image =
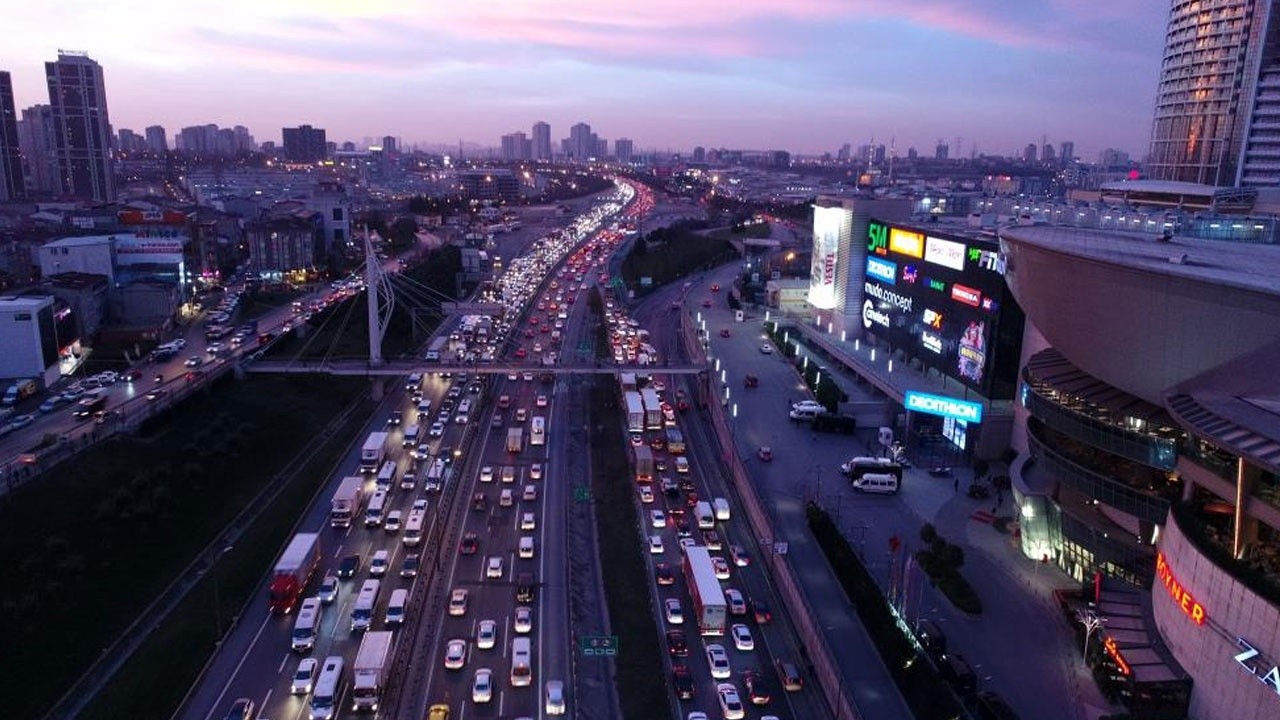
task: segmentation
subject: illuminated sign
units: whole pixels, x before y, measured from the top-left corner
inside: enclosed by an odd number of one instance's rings
[[[888,241],[888,227],[874,221],[870,221],[868,227],[868,241],[867,250],[878,255],[885,255],[887,251]]]
[[[998,252],[989,250],[983,250],[979,248],[969,248],[968,253],[968,259],[983,269],[999,274],[1003,276],[1006,270],[1006,258]]]
[[[907,313],[911,312],[913,304],[913,298],[893,292],[873,283],[864,282],[864,292]]]
[[[943,346],[942,339],[937,335],[926,330],[921,333],[921,342],[924,347],[937,354],[941,354],[943,350]]]
[[[904,283],[915,284],[918,279],[918,268],[914,265],[908,265],[904,267],[902,275]]]
[[[929,236],[926,240],[924,261],[940,265],[959,271],[963,271],[966,252],[966,246],[961,243]]]
[[[1280,668],[1273,663],[1266,661],[1254,646],[1242,638],[1237,638],[1236,644],[1244,652],[1234,655],[1235,660],[1261,682],[1278,695],[1280,695]]]
[[[1163,553],[1157,552],[1157,578],[1164,586],[1178,607],[1197,625],[1203,625],[1206,618],[1205,608],[1180,584],[1174,576]]]
[[[924,236],[919,233],[896,228],[890,228],[889,237],[889,247],[891,251],[917,258],[922,258],[924,253]]]
[[[907,410],[956,419],[976,423],[981,422],[983,409],[980,403],[965,401],[949,397],[929,394],[912,391],[907,391],[904,400],[904,406]]]
[[[923,313],[923,320],[925,324],[935,329],[942,329],[943,315],[932,309],[926,308]]]
[[[1121,654],[1113,637],[1107,636],[1103,643],[1104,649],[1110,658],[1114,661],[1122,675],[1128,676],[1132,673],[1130,667]]]
[[[871,277],[881,280],[889,284],[895,284],[896,278],[897,267],[896,263],[891,262],[878,258],[868,256],[866,263],[866,274]]]
[[[876,310],[874,302],[869,299],[865,299],[862,313],[864,327],[869,329],[873,324],[877,324],[887,328],[890,327],[891,318],[886,314]]]
[[[929,289],[944,293],[946,288],[946,283],[943,281],[932,279],[928,279],[927,282]]]
[[[974,307],[979,307],[981,304],[981,292],[975,289],[959,284],[953,284],[951,292],[952,299]]]
[[[957,368],[960,377],[970,380],[976,383],[980,383],[984,375],[986,364],[986,322],[970,321],[961,337],[958,351]]]
[[[808,302],[817,309],[833,309],[837,304],[836,281],[839,254],[842,234],[847,226],[847,213],[844,209],[816,206],[814,210],[814,238],[811,271],[811,279]]]

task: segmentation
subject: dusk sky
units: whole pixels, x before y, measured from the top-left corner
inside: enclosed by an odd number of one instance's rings
[[[0,69],[12,72],[18,108],[48,102],[42,67],[62,48],[86,52],[104,66],[111,118],[115,129],[163,124],[171,137],[182,125],[247,125],[258,141],[280,141],[280,127],[307,123],[325,128],[334,142],[393,134],[405,142],[498,144],[499,135],[548,121],[556,144],[580,120],[605,138],[631,137],[638,147],[687,151],[693,145],[815,153],[893,138],[900,156],[912,145],[928,155],[939,138],[953,145],[952,154],[1018,152],[1029,142],[1075,140],[1077,155],[1092,162],[1106,146],[1145,154],[1170,0],[650,0],[622,3],[580,0],[262,0],[191,4],[144,0],[23,2],[4,0]]]

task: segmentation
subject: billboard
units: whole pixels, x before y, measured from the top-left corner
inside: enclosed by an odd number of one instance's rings
[[[827,310],[835,308],[838,303],[837,290],[836,286],[841,237],[842,233],[847,233],[851,220],[849,211],[840,207],[824,207],[818,204],[814,209],[814,218],[813,222],[814,236],[811,271],[811,279],[808,302],[815,308]]]
[[[998,351],[996,345],[1012,343],[1020,348],[1022,316],[1008,291],[1003,276],[1004,267],[995,239],[944,237],[933,231],[897,227],[872,219],[869,224],[866,266],[864,270],[862,319],[864,328],[937,370],[988,397],[1010,396],[1016,381],[1017,353],[1006,368],[998,392],[993,396],[993,366],[997,354],[1010,352],[1007,346]],[[1011,310],[1011,323],[1018,326],[1001,336],[1002,310]]]

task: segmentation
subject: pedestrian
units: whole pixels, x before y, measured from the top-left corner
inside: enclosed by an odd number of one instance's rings
[[[1001,506],[1003,502],[1003,498],[1002,489],[997,489],[997,496],[996,503],[997,507]]]
[[[954,492],[958,493],[959,483],[959,479],[957,475],[953,480],[953,488]]]

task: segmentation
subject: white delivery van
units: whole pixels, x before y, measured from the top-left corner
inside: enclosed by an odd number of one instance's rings
[[[419,425],[415,423],[405,427],[404,435],[402,442],[402,446],[407,448],[414,447],[418,443],[421,431]]]
[[[722,521],[729,521],[731,516],[729,503],[726,498],[718,497],[713,499],[712,505],[716,519]]]
[[[352,632],[368,630],[373,620],[376,605],[380,590],[380,581],[376,579],[367,579],[363,584],[358,594],[352,611],[351,628]]]
[[[698,528],[703,529],[714,529],[715,525],[715,518],[711,504],[706,501],[698,501],[694,508],[694,512]]]
[[[384,490],[378,490],[372,496],[366,509],[365,526],[370,527],[380,526],[384,518],[384,511],[387,500],[387,492]]]
[[[899,486],[898,478],[890,474],[868,473],[852,481],[852,487],[863,492],[887,494],[897,493]]]
[[[520,558],[525,559],[530,559],[534,557],[534,538],[531,536],[522,536],[519,541],[518,552]]]
[[[425,519],[425,511],[420,509],[412,509],[409,514],[404,529],[402,540],[405,545],[411,547],[418,545],[421,541],[423,533],[423,527]]]
[[[395,461],[387,460],[380,468],[376,478],[376,486],[379,491],[385,491],[390,489],[395,480],[397,467]]]
[[[512,640],[512,655],[510,681],[511,685],[515,687],[529,686],[532,682],[531,661],[531,640],[526,637],[517,637]]]
[[[384,623],[388,627],[398,626],[404,624],[409,592],[407,588],[398,588],[392,592],[389,600],[384,619]]]
[[[297,652],[308,652],[312,650],[320,627],[322,612],[322,607],[319,597],[310,597],[303,600],[296,619],[292,637],[292,649]]]
[[[340,656],[331,656],[326,658],[316,684],[311,700],[310,720],[330,720],[336,716],[338,699],[341,686],[344,659]]]

